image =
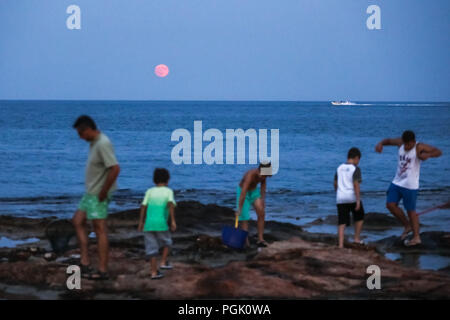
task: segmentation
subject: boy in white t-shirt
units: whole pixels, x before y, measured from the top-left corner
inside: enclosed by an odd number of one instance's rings
[[[353,147],[348,151],[347,162],[340,165],[337,169],[334,179],[334,187],[336,191],[336,199],[338,215],[338,230],[339,248],[344,248],[344,237],[345,227],[350,225],[350,212],[352,212],[355,229],[354,242],[359,244],[363,244],[363,242],[360,238],[364,216],[364,209],[360,197],[360,184],[362,181],[361,171],[358,165],[362,154],[358,148]]]

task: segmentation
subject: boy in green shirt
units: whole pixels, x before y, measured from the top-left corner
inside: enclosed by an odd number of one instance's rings
[[[176,204],[173,191],[167,187],[170,177],[168,170],[160,168],[155,169],[153,179],[156,186],[151,188],[146,191],[144,199],[141,205],[139,226],[138,231],[144,231],[144,238],[146,254],[147,258],[151,260],[151,279],[159,279],[163,277],[157,266],[157,258],[160,248],[163,247],[160,269],[172,269],[172,265],[168,264],[167,259],[172,242],[171,236],[168,224],[169,213],[171,222],[170,229],[174,233],[176,229],[175,215],[174,211]]]

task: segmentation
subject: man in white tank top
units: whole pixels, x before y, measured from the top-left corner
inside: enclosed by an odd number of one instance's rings
[[[393,215],[403,224],[404,228],[401,238],[406,246],[413,246],[421,244],[419,225],[419,218],[416,212],[416,203],[419,186],[420,167],[421,163],[429,158],[438,157],[443,153],[438,149],[432,146],[417,142],[416,141],[414,132],[408,130],[403,133],[401,138],[390,138],[384,139],[377,144],[375,148],[376,152],[382,153],[383,146],[395,146],[399,147],[398,154],[398,164],[396,174],[387,192],[387,197],[386,206]],[[403,199],[403,205],[409,216],[409,222],[403,211],[398,205],[401,199]],[[414,237],[410,240],[405,240],[412,231]]]

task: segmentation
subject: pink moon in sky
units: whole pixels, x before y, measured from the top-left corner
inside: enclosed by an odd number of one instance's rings
[[[169,68],[165,65],[164,64],[160,64],[155,67],[155,74],[159,77],[165,77],[167,76],[169,72]]]

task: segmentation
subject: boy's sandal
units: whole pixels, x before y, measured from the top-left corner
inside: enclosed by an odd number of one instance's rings
[[[420,242],[415,242],[411,240],[404,240],[404,242],[403,242],[406,247],[415,247],[420,245],[422,243]]]
[[[268,245],[268,243],[267,242],[263,240],[264,241],[258,241],[257,243],[257,247],[267,247]]]
[[[108,272],[105,272],[98,271],[90,273],[89,278],[91,280],[109,280],[109,276]]]
[[[358,241],[353,241],[354,244],[364,245],[366,243],[362,240]]]
[[[151,276],[151,280],[155,280],[160,279],[164,277],[164,273],[163,275],[159,270],[156,275],[152,276],[154,275]]]

